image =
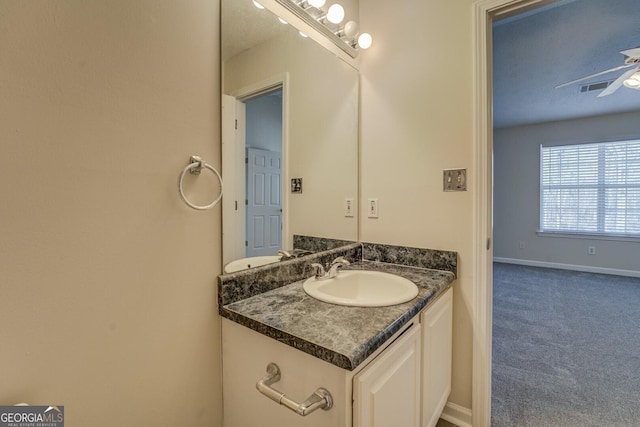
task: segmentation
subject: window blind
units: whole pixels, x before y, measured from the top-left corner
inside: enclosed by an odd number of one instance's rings
[[[541,165],[540,186],[540,231],[633,236],[640,237],[640,140],[541,147],[540,161]]]

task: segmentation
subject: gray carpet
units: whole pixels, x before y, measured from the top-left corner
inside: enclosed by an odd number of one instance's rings
[[[539,427],[640,426],[640,279],[494,263],[494,273],[492,391],[492,427],[534,426]]]

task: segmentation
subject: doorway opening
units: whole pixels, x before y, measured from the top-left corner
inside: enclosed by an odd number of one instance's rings
[[[226,188],[223,204],[223,265],[241,258],[275,255],[282,247],[287,227],[286,213],[287,199],[284,191],[286,155],[286,78],[275,78],[240,90],[231,95],[223,95],[222,151],[223,163],[223,176]]]
[[[245,100],[246,111],[245,136],[246,193],[245,215],[246,257],[272,255],[282,248],[282,87],[273,91]]]
[[[606,255],[587,248],[591,244],[613,251],[614,244],[601,240],[590,242],[588,236],[547,236],[533,228],[540,220],[538,210],[540,191],[540,146],[596,141],[588,138],[618,138],[626,123],[622,115],[615,116],[615,128],[604,121],[612,119],[614,112],[592,113],[587,120],[578,116],[579,107],[585,108],[592,99],[601,107],[615,99],[618,109],[627,96],[636,94],[623,88],[604,98],[596,96],[609,86],[603,85],[582,90],[578,83],[596,83],[605,74],[592,72],[609,68],[615,64],[599,63],[598,49],[588,49],[589,54],[581,54],[574,44],[570,52],[573,58],[585,56],[587,60],[563,62],[557,58],[563,39],[541,23],[559,22],[558,31],[566,38],[577,37],[581,39],[581,47],[593,41],[603,23],[613,19],[599,9],[614,10],[607,1],[591,0],[581,2],[561,1],[550,4],[538,2],[535,9],[519,9],[497,28],[488,29],[489,58],[493,60],[494,77],[488,76],[489,97],[493,100],[493,125],[488,128],[489,155],[494,154],[495,163],[491,163],[487,174],[494,177],[490,210],[495,221],[492,237],[494,253],[489,253],[489,262],[498,261],[486,286],[491,296],[492,356],[493,418],[497,425],[514,425],[514,420],[504,421],[508,417],[527,412],[528,405],[567,414],[566,423],[581,420],[580,405],[570,403],[574,394],[565,390],[581,389],[581,402],[596,400],[601,414],[605,412],[606,402],[616,393],[587,393],[594,382],[588,382],[594,374],[614,377],[618,364],[603,362],[596,367],[611,366],[606,372],[593,368],[581,377],[582,369],[598,358],[585,356],[599,347],[595,344],[588,346],[588,351],[579,347],[589,339],[575,340],[570,333],[579,333],[585,323],[573,325],[580,314],[570,314],[589,293],[583,287],[592,279],[582,273],[562,273],[562,283],[547,283],[552,271],[547,268],[584,271],[596,270]],[[507,115],[500,115],[506,85],[499,85],[500,67],[527,84],[519,87],[509,110],[512,117],[519,111],[517,104],[525,105],[531,123],[509,123]],[[611,52],[613,59],[622,61],[621,50],[637,45],[637,39],[628,40],[621,38],[617,47],[607,47],[606,40],[597,40],[602,51]],[[556,75],[555,82],[545,84],[550,91],[543,109],[537,109],[538,98],[527,94],[526,90],[537,90],[537,81],[551,80]],[[516,31],[526,35],[527,48],[514,44],[514,37],[503,38],[498,52],[495,43],[511,29],[515,29],[516,22],[529,25]],[[577,298],[559,310],[555,308],[568,284],[578,274],[581,278],[573,288]],[[533,69],[537,67],[521,60],[524,56],[536,59],[541,66],[549,64],[543,77],[533,77],[519,71],[518,66]],[[543,298],[527,299],[522,297],[534,288],[543,295],[548,286],[556,293],[552,303],[542,304]],[[537,32],[526,29],[534,28],[547,39],[555,40],[555,46],[546,46],[542,55],[534,47]],[[571,29],[587,22],[592,23],[589,35],[572,33]],[[525,283],[523,271],[538,276],[522,290],[516,291],[518,285]],[[554,115],[557,107],[574,99],[580,103],[562,108],[562,116]],[[609,29],[605,32],[612,37],[623,27],[624,21],[616,20],[616,31]],[[560,401],[543,403],[546,395],[562,394]],[[603,299],[597,303],[600,310],[587,318],[594,319],[606,305]],[[625,335],[611,326],[609,338]],[[611,82],[624,72],[611,68]],[[581,62],[594,70],[575,69]],[[589,334],[599,334],[599,327],[592,327]],[[545,417],[544,411],[536,411],[536,416]],[[612,413],[607,421],[616,424]],[[615,346],[611,345],[608,353],[616,352]],[[604,135],[612,128],[615,135]],[[571,86],[561,89],[568,80]],[[583,420],[583,424],[599,424]],[[623,132],[632,132],[628,125]],[[575,249],[580,243],[585,249]],[[599,19],[585,19],[591,15]],[[620,307],[616,315],[623,315]],[[614,276],[605,281],[613,282]],[[550,101],[562,96],[557,102]]]

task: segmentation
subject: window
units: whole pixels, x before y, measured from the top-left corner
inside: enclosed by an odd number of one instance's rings
[[[541,147],[540,231],[610,235],[634,237],[640,237],[640,140],[585,144],[561,146]]]

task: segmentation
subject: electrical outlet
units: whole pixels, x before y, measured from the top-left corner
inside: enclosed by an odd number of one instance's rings
[[[370,198],[372,199],[368,199],[368,203],[367,207],[368,211],[368,218],[378,218],[378,199],[376,198]]]
[[[519,241],[519,249],[524,249],[525,247],[525,241]]]
[[[345,198],[344,201],[344,216],[347,217],[354,217],[354,202],[353,198]]]
[[[588,249],[588,254],[590,255],[594,255],[596,254],[596,250],[595,246],[589,246]]]

